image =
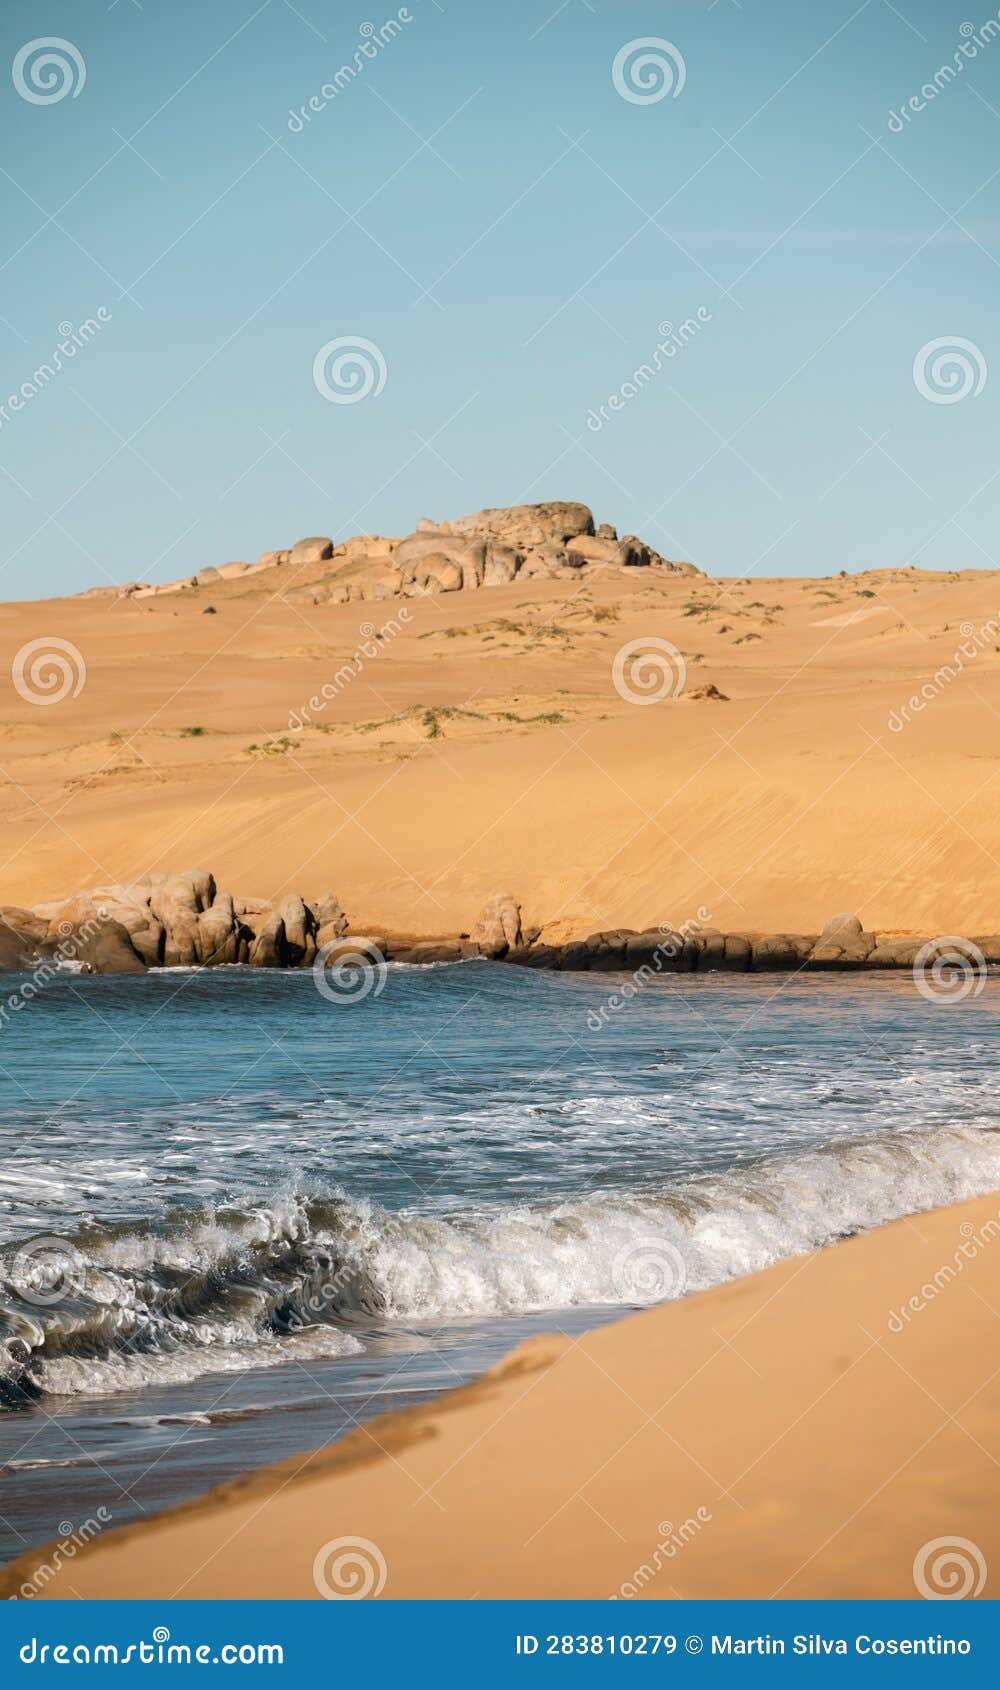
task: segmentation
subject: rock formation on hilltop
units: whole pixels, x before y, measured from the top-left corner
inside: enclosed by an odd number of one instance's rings
[[[264,552],[255,564],[234,562],[205,566],[195,575],[153,586],[136,581],[121,589],[91,588],[92,596],[152,597],[221,584],[281,567],[288,575],[287,597],[290,603],[343,603],[504,585],[516,579],[575,580],[597,571],[651,568],[677,575],[701,575],[691,563],[667,561],[635,535],[619,538],[616,529],[607,522],[596,527],[591,509],[577,502],[555,501],[537,504],[490,508],[443,523],[422,518],[414,532],[400,539],[361,534],[339,542],[321,535],[303,539],[288,548]]]

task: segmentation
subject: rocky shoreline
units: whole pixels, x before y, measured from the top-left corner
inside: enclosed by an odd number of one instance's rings
[[[526,968],[633,974],[643,980],[661,973],[914,969],[1000,963],[1000,935],[918,937],[867,932],[855,915],[837,914],[816,934],[725,933],[694,920],[676,929],[668,922],[643,930],[617,928],[556,944],[545,942],[542,928],[522,928],[521,908],[511,892],[494,893],[468,932],[427,938],[372,929],[355,931],[333,892],[307,897],[292,892],[274,900],[242,898],[219,889],[210,870],[153,875],[27,908],[0,905],[0,972],[28,972],[66,968],[94,974],[141,974],[152,968],[243,966],[254,968],[317,968],[370,960],[420,965],[484,958]]]

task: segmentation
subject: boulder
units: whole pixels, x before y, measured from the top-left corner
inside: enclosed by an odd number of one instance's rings
[[[378,559],[384,563],[391,561],[394,553],[400,542],[386,537],[375,535],[360,535],[351,537],[335,546],[333,556],[335,560],[343,559],[347,563],[362,565]]]
[[[699,972],[720,971],[745,972],[751,968],[751,943],[744,935],[723,933],[706,930],[691,939],[696,959],[696,967]]]
[[[590,951],[586,943],[582,941],[574,941],[555,948],[542,946],[538,948],[543,952],[547,949],[552,950],[558,959],[556,966],[565,971],[585,971],[589,969]]]
[[[205,585],[214,583],[220,580],[220,572],[218,568],[214,566],[205,566],[198,571],[196,579],[198,585]]]
[[[284,922],[278,912],[274,911],[261,925],[249,947],[248,954],[249,965],[257,967],[286,967],[286,947]]]
[[[590,971],[615,972],[623,971],[626,966],[626,951],[629,938],[638,936],[622,930],[610,930],[591,934],[582,942],[587,954],[586,968]]]
[[[752,971],[773,970],[796,970],[805,962],[813,948],[814,939],[801,935],[780,934],[755,937],[751,942],[751,967]]]
[[[298,894],[288,894],[276,905],[276,912],[284,925],[286,966],[308,966],[316,955],[316,921],[313,913]]]
[[[634,535],[627,535],[620,541],[618,563],[624,568],[648,567],[654,561],[661,564],[666,562],[644,542]]]
[[[865,966],[871,968],[912,968],[918,953],[926,942],[924,939],[884,938],[878,940],[865,958]]]
[[[147,876],[150,885],[149,906],[154,916],[164,929],[163,964],[168,967],[180,966],[189,967],[198,965],[201,961],[199,915],[213,905],[216,893],[214,877],[208,871],[190,870],[180,873]]]
[[[163,960],[165,937],[164,927],[150,908],[151,885],[148,877],[141,882],[109,885],[97,888],[83,900],[77,897],[58,911],[57,927],[64,923],[76,927],[109,918],[121,925],[128,934],[132,946],[140,956],[145,966],[159,966]]]
[[[467,947],[457,941],[421,941],[406,951],[399,954],[398,960],[413,964],[450,963],[462,960],[467,954]]]
[[[491,535],[486,542],[482,585],[489,586],[502,585],[514,580],[523,561],[523,554],[514,546]]]
[[[81,893],[53,906],[47,905],[39,907],[39,916],[43,910],[48,918],[43,939],[50,941],[57,941],[68,936],[89,922],[97,922],[100,917],[95,897],[88,893]],[[102,898],[102,913],[109,907]]]
[[[470,931],[469,941],[475,952],[488,957],[500,958],[520,943],[521,937],[520,908],[512,894],[500,891],[489,898],[480,916]]]
[[[570,567],[580,567],[586,564],[617,565],[623,561],[621,545],[616,541],[600,537],[583,534],[575,537],[568,541],[565,548],[566,561]]]
[[[34,911],[21,908],[17,906],[0,906],[0,934],[13,932],[30,947],[44,940],[47,936],[49,924],[48,920]]]
[[[864,962],[877,945],[874,935],[864,933],[860,919],[853,914],[841,913],[827,921],[809,959],[809,966],[816,968],[834,968],[858,966]]]
[[[241,925],[236,915],[232,897],[225,893],[219,893],[210,909],[201,912],[197,917],[198,936],[197,940],[198,958],[202,966],[217,966],[236,963],[239,959],[241,936]]]
[[[411,595],[416,591],[444,592],[462,589],[464,578],[464,565],[439,553],[433,553],[413,568],[409,581],[405,585],[404,590]]]
[[[413,534],[399,541],[392,555],[392,564],[402,578],[404,585],[418,578],[422,567],[437,570],[447,562],[460,572],[467,563],[482,570],[486,549],[486,537],[481,535],[453,536],[441,529]]]
[[[340,937],[347,931],[348,920],[337,898],[328,890],[316,898],[309,900],[309,906],[317,927],[317,943],[329,943],[330,939],[320,941],[319,934],[331,928],[335,929],[330,938]]]
[[[825,923],[820,936],[820,941],[835,940],[841,942],[860,938],[863,932],[863,927],[859,918],[853,914],[841,913],[832,917]]]
[[[543,503],[484,509],[474,514],[456,519],[449,525],[455,533],[492,534],[521,550],[553,541],[561,545],[575,536],[594,533],[593,517],[589,508],[581,503],[555,501]]]
[[[697,960],[697,953],[694,944],[682,934],[658,928],[628,938],[625,947],[625,967],[630,970],[648,969],[656,973],[688,972],[695,968]]]
[[[14,971],[23,971],[31,967],[36,955],[32,941],[28,933],[20,930],[8,921],[4,911],[4,919],[0,920],[0,973]],[[0,1027],[4,1023],[0,1015]]]
[[[107,919],[83,929],[73,939],[74,960],[82,962],[89,971],[100,974],[139,974],[145,972],[146,964],[136,950],[125,927],[117,921]]]
[[[272,907],[271,903],[267,900],[256,898],[235,898],[234,903],[234,910],[237,915],[251,926],[254,926],[254,918],[268,914]]]
[[[293,568],[317,564],[331,558],[335,546],[331,538],[325,537],[308,537],[300,540],[293,545],[288,554],[288,561]]]
[[[522,946],[511,948],[505,959],[511,965],[541,969],[557,969],[562,966],[563,954],[562,947],[546,945]]]

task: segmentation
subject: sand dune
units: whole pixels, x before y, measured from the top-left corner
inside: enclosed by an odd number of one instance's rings
[[[819,580],[716,580],[635,568],[592,571],[579,581],[518,579],[504,586],[347,605],[286,603],[293,575],[278,568],[161,597],[52,600],[1,607],[0,620],[8,663],[27,641],[70,641],[87,672],[78,695],[40,706],[7,685],[0,717],[0,786],[4,811],[0,898],[21,905],[153,871],[210,861],[228,886],[262,898],[301,886],[332,885],[354,922],[428,933],[463,930],[498,885],[513,888],[529,922],[563,934],[689,918],[701,906],[725,930],[815,930],[834,909],[855,909],[869,928],[931,932],[1000,930],[998,759],[992,750],[1000,703],[1000,582],[993,573],[891,570]],[[625,645],[669,641],[687,665],[681,695],[635,704],[615,688],[612,664]],[[379,651],[344,680],[362,646]],[[922,709],[895,716],[923,685]],[[373,648],[369,630],[395,623]],[[330,701],[307,711],[325,683]]]

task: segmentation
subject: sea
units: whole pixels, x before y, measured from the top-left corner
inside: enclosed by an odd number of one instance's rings
[[[3,976],[0,1047],[0,1560],[40,1542],[142,1517],[264,1463],[325,1447],[376,1414],[424,1401],[485,1371],[525,1338],[544,1331],[577,1335],[643,1306],[687,1296],[886,1222],[1000,1187],[1000,1110],[996,1089],[1000,986],[994,977],[961,1001],[920,992],[909,975],[673,975],[634,984],[609,974],[546,973],[482,961],[380,970],[360,995],[332,996],[306,971],[172,970],[121,979],[59,972],[25,994],[26,977]]]

